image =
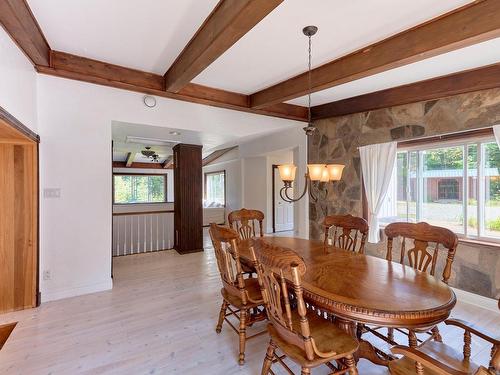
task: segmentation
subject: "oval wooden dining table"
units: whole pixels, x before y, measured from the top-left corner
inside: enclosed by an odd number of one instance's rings
[[[306,265],[306,271],[302,278],[304,293],[304,297],[314,306],[335,316],[335,321],[350,334],[356,335],[356,324],[360,323],[387,327],[419,329],[431,327],[445,320],[449,315],[456,302],[455,294],[448,285],[428,274],[404,265],[373,256],[361,254],[325,245],[322,241],[285,237],[263,237],[255,239],[241,241],[239,248],[240,255],[245,263],[251,264],[250,245],[257,251],[263,247],[274,247],[291,249],[303,258]],[[378,364],[387,365],[387,357],[383,358],[367,341],[361,340],[360,349],[357,356],[366,358]]]

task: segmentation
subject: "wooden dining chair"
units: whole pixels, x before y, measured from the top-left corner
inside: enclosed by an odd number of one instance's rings
[[[444,324],[458,327],[464,330],[464,338],[463,353],[458,352],[453,348],[445,344],[433,341],[429,341],[418,347],[414,348],[403,346],[395,346],[391,350],[394,354],[403,355],[403,357],[388,364],[392,375],[413,374],[419,375],[432,373],[438,375],[496,375],[500,374],[500,337],[495,336],[483,329],[462,320],[454,319],[447,319]],[[480,366],[471,361],[471,345],[472,335],[476,336],[492,344],[491,357],[488,367]]]
[[[265,330],[251,336],[246,336],[246,328],[251,325],[266,318],[259,283],[257,278],[244,278],[238,248],[239,237],[235,231],[229,228],[216,225],[216,223],[210,224],[209,233],[212,241],[219,270],[223,286],[221,292],[223,300],[216,328],[217,333],[221,332],[223,322],[226,321],[231,328],[239,335],[239,364],[244,365],[246,340],[266,332]],[[235,327],[228,318],[230,316],[236,317],[239,321],[239,328]]]
[[[397,222],[387,225],[384,231],[387,238],[387,248],[386,259],[392,262],[393,258],[394,239],[399,239],[399,258],[397,261],[402,264],[406,264],[419,271],[426,272],[435,277],[439,255],[444,252],[447,254],[441,277],[442,282],[448,283],[451,273],[452,266],[458,243],[458,238],[453,232],[445,228],[430,225],[424,222],[417,223]],[[416,331],[412,330],[407,331],[397,330],[408,335],[410,347],[414,347],[423,342],[414,334],[417,332],[427,332],[435,341],[442,341],[437,326]],[[394,332],[393,328],[388,328],[388,333],[387,338],[391,344],[395,344],[394,339]]]
[[[233,230],[237,231],[241,239],[248,239],[253,237],[257,237],[257,232],[260,237],[264,237],[263,225],[264,215],[261,211],[257,210],[249,209],[242,208],[242,209],[230,212],[228,218],[229,225]],[[258,232],[256,229],[258,226]]]
[[[323,222],[324,232],[324,245],[326,246],[330,245],[330,239],[332,246],[336,247],[361,253],[364,253],[365,245],[368,233],[368,223],[364,218],[348,215],[336,215],[326,216]]]
[[[307,314],[306,303],[304,302],[301,278],[306,269],[304,262],[297,254],[290,250],[267,246],[256,252],[251,248],[252,254],[259,280],[269,321],[268,330],[270,337],[270,341],[264,361],[261,374],[266,375],[272,372],[271,367],[273,363],[279,362],[289,373],[293,373],[283,360],[282,356],[276,354],[277,347],[287,357],[301,366],[301,375],[310,374],[311,369],[324,364],[334,371],[330,374],[358,374],[353,354],[358,348],[357,340],[327,320],[313,313]],[[292,287],[289,291],[289,282]],[[336,361],[336,367],[332,362]]]

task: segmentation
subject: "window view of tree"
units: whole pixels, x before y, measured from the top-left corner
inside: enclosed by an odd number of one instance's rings
[[[424,221],[451,229],[457,233],[472,237],[500,237],[500,150],[496,142],[465,142],[456,146],[433,148],[398,152],[395,171],[380,218],[382,222],[388,222],[404,220],[413,222]]]
[[[119,204],[136,203],[151,203],[166,202],[166,175],[114,175],[114,202]]]
[[[214,204],[221,205],[225,205],[225,171],[221,171],[219,172],[213,172],[205,174],[205,204],[208,205]]]

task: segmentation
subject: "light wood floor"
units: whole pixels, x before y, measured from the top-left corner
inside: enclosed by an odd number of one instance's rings
[[[66,375],[83,374],[259,374],[268,339],[262,336],[249,341],[247,348],[247,363],[241,367],[237,365],[237,337],[226,325],[218,336],[214,329],[220,305],[220,281],[212,249],[208,245],[205,252],[181,256],[172,251],[115,258],[114,290],[44,304],[39,308],[0,316],[0,324],[12,321],[20,321],[0,354],[0,374],[62,374]],[[500,335],[500,315],[471,305],[459,304],[454,311],[454,315],[482,325],[488,325]],[[479,341],[474,341],[473,350],[477,361],[487,363],[489,348]],[[443,327],[444,339],[460,348],[462,337],[461,332]],[[361,374],[385,373],[367,363],[361,360],[359,368]],[[316,370],[313,374],[325,374],[329,371],[325,368]],[[285,373],[276,367],[276,374]]]

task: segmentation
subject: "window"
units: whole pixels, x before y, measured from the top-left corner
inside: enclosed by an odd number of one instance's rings
[[[438,196],[440,200],[458,200],[459,194],[458,187],[459,189],[459,184],[458,180],[454,179],[439,179],[437,183],[438,183]]]
[[[219,171],[213,172],[205,173],[205,190],[204,194],[205,198],[205,203],[207,206],[213,204],[225,206],[225,171]]]
[[[166,183],[167,177],[166,175],[133,175],[135,174],[125,175],[116,174],[113,176],[114,190],[114,204],[157,203],[162,203],[167,201]]]
[[[449,228],[462,237],[478,239],[500,239],[500,151],[496,143],[491,139],[475,139],[471,138],[437,147],[436,143],[427,145],[410,147],[406,150],[398,150],[396,165],[386,199],[379,215],[381,223],[400,221],[418,222],[425,221],[431,224]]]

